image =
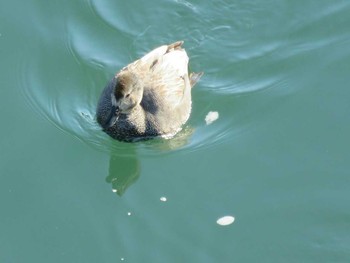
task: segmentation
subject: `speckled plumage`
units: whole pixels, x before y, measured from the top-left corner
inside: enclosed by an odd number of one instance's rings
[[[158,47],[141,58],[125,67],[114,76],[106,86],[101,95],[97,108],[97,120],[105,132],[113,138],[118,140],[127,141],[131,141],[159,136],[167,137],[174,135],[180,130],[182,125],[188,120],[191,110],[191,88],[201,77],[202,73],[193,73],[189,75],[188,70],[188,57],[186,51],[180,46],[184,43],[181,41],[169,45],[165,45]]]

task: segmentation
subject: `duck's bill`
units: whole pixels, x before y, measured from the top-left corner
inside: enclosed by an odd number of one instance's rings
[[[120,110],[119,107],[113,106],[112,107],[109,118],[107,122],[106,127],[109,128],[115,125],[118,119],[120,114]]]

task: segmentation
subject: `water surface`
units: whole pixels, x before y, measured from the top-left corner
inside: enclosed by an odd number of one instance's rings
[[[124,2],[108,0],[52,1],[3,1],[0,5],[0,40],[1,68],[0,111],[2,119],[0,169],[0,196],[2,211],[0,223],[0,262],[250,262],[347,262],[350,257],[349,171],[350,97],[349,83],[350,55],[350,4],[345,1],[200,1],[169,0],[145,2],[134,0]],[[114,141],[101,131],[95,120],[96,103],[103,87],[116,71],[155,47],[183,39],[190,58],[190,70],[206,72],[193,91],[193,108],[191,117],[181,133],[172,140],[159,140],[130,144]],[[224,216],[234,216],[235,220],[230,226],[219,226],[215,221]],[[219,119],[207,126],[205,118],[209,111],[219,112]]]

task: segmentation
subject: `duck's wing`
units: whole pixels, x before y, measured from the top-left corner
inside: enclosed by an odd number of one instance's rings
[[[142,58],[141,61],[147,65],[150,78],[148,78],[149,82],[149,86],[153,93],[164,101],[168,107],[176,107],[182,100],[186,91],[189,92],[190,86],[188,75],[188,57],[186,51],[181,46],[184,41],[179,41],[167,46],[163,46],[154,50]]]
[[[169,106],[176,107],[182,100],[186,92],[190,92],[191,87],[190,86],[188,74],[188,57],[185,50],[184,49],[180,50],[174,50],[165,54],[165,55],[159,58],[151,68],[152,80],[152,88],[159,96],[163,98]]]

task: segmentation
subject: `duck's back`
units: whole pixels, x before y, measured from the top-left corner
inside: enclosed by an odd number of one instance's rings
[[[129,69],[136,73],[142,80],[144,84],[144,93],[141,105],[146,113],[146,120],[149,126],[154,128],[161,134],[175,133],[181,125],[185,123],[189,117],[191,109],[191,87],[188,72],[188,57],[186,51],[181,48],[181,41],[169,46],[162,46],[152,51],[143,57],[138,61],[130,65]]]

